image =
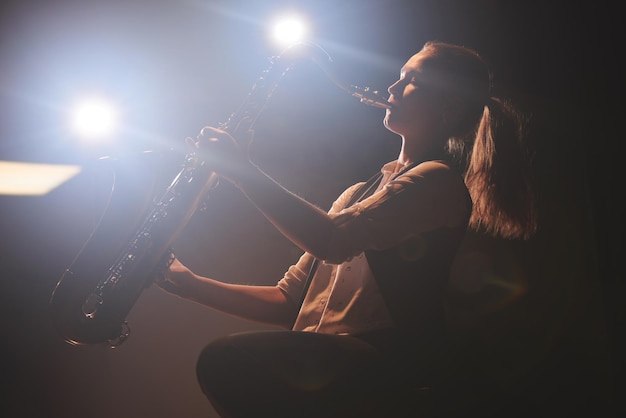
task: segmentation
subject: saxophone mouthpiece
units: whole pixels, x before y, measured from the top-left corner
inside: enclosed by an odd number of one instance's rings
[[[385,109],[389,109],[393,106],[377,91],[371,90],[370,86],[364,88],[356,86],[350,86],[351,94],[355,97],[359,98],[361,103],[371,106]]]

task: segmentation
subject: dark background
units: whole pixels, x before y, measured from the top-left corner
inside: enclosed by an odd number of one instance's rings
[[[537,236],[526,242],[505,242],[472,235],[458,258],[450,286],[449,312],[452,328],[462,343],[458,351],[477,370],[521,403],[535,407],[534,416],[557,417],[583,416],[610,417],[622,412],[622,332],[624,275],[618,267],[624,226],[619,184],[621,138],[615,129],[622,115],[616,98],[623,90],[621,59],[623,31],[616,11],[599,3],[579,6],[546,2],[480,0],[400,1],[223,1],[110,0],[106,2],[61,0],[53,1],[5,1],[0,9],[0,160],[81,164],[83,173],[44,197],[0,197],[1,266],[0,294],[2,417],[62,417],[216,417],[196,384],[194,370],[197,354],[208,341],[226,333],[266,328],[219,314],[151,288],[145,291],[129,315],[132,337],[117,350],[96,346],[73,347],[63,342],[51,327],[47,309],[50,292],[93,228],[109,183],[96,158],[108,155],[120,157],[131,181],[170,175],[170,165],[135,159],[142,150],[154,150],[159,156],[205,125],[222,123],[240,104],[267,63],[267,58],[280,52],[266,38],[268,19],[288,6],[308,17],[319,43],[332,55],[337,74],[347,82],[384,90],[397,76],[400,66],[428,40],[436,39],[464,44],[478,50],[494,67],[496,92],[514,99],[531,118],[529,138],[536,150],[535,166],[541,225]],[[304,66],[288,74],[257,128],[254,154],[258,164],[288,188],[325,208],[347,185],[366,178],[397,153],[399,140],[381,127],[382,110],[364,106],[339,90],[315,68]],[[176,245],[177,256],[197,272],[231,282],[273,284],[300,253],[266,223],[235,190],[223,183],[212,195],[207,209],[195,215]],[[124,104],[125,126],[112,144],[87,145],[78,142],[64,126],[71,98],[90,88],[105,92]]]

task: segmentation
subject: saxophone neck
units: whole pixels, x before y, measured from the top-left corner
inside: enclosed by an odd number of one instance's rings
[[[389,103],[379,92],[368,87],[362,87],[346,84],[338,78],[333,67],[333,62],[329,54],[323,48],[316,44],[305,42],[300,42],[292,45],[286,49],[279,55],[278,60],[283,60],[287,62],[284,68],[289,68],[295,62],[301,59],[308,59],[314,62],[335,85],[353,96],[358,98],[361,103],[372,106],[385,109],[392,108]]]

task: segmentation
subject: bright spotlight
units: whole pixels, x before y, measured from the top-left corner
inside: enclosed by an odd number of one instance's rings
[[[77,104],[71,116],[71,126],[75,134],[86,139],[100,139],[111,136],[117,127],[118,115],[114,105],[108,101],[98,98],[89,98],[84,100]]]
[[[308,33],[307,26],[301,18],[294,16],[287,16],[278,19],[274,25],[273,30],[273,39],[281,45],[289,45],[302,40],[307,37]]]

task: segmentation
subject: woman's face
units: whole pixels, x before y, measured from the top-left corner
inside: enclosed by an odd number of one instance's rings
[[[422,51],[411,57],[401,69],[399,80],[387,88],[390,94],[389,101],[393,106],[387,110],[384,120],[384,124],[387,129],[402,136],[406,139],[412,139],[425,140],[434,139],[440,130],[443,117],[442,113],[443,103],[442,99],[433,89],[429,88],[426,78],[424,63],[431,56],[426,52]]]

